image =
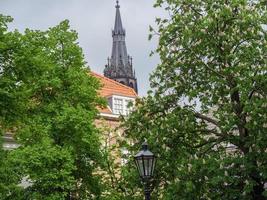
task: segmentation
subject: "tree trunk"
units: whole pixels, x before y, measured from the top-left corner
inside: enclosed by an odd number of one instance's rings
[[[264,188],[264,182],[263,184],[260,178],[260,174],[259,176],[258,172],[254,171],[256,172],[254,172],[249,176],[256,182],[257,186],[256,184],[253,188],[252,195],[251,193],[253,200],[265,200],[267,199],[263,196]]]

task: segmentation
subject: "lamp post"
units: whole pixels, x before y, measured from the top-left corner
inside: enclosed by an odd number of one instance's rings
[[[150,181],[153,175],[156,161],[156,158],[152,152],[148,150],[148,146],[147,142],[144,142],[142,145],[142,150],[134,156],[135,163],[138,170],[138,172],[144,184],[144,188],[145,198],[146,200],[150,200],[150,196],[151,190],[150,185]]]

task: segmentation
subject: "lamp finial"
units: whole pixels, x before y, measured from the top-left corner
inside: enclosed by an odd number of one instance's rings
[[[142,144],[142,150],[146,151],[147,149],[148,151],[148,147],[147,140],[146,138],[145,140]]]

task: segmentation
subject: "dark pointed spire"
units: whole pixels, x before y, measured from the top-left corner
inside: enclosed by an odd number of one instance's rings
[[[119,1],[116,1],[117,5],[115,6],[116,8],[116,12],[114,30],[112,31],[113,41],[112,54],[111,61],[117,69],[120,64],[126,65],[126,64],[128,61],[128,57],[126,45],[125,40],[125,31],[123,28],[120,11]]]
[[[122,22],[121,18],[120,9],[119,1],[116,1],[117,5],[115,6],[116,10],[115,24],[114,27],[113,34],[118,34],[125,35],[125,30],[123,29]]]
[[[116,1],[116,12],[114,29],[112,32],[113,42],[111,58],[108,60],[108,64],[104,71],[104,75],[109,78],[113,79],[124,84],[134,88],[137,93],[137,81],[135,76],[133,72],[132,62],[132,58],[128,55],[126,46],[125,37],[126,36],[125,31],[123,27],[121,18],[119,1]]]

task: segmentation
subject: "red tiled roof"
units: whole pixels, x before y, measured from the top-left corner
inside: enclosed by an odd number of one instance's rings
[[[91,71],[90,74],[97,78],[98,78],[102,85],[102,87],[99,92],[102,97],[105,97],[113,95],[118,95],[123,96],[136,98],[138,96],[136,92],[135,92],[133,88],[126,86],[118,82],[108,78],[104,76]]]
[[[112,111],[109,106],[102,108],[98,108],[99,112],[107,114],[112,114]]]
[[[113,95],[117,95],[129,97],[137,98],[138,96],[134,89],[130,87],[124,85],[118,82],[108,78],[104,76],[91,71],[90,74],[95,77],[99,80],[102,86],[99,92],[99,94],[103,97],[107,97]],[[100,113],[108,114],[112,114],[112,111],[108,105],[107,107],[103,108],[98,108]]]

